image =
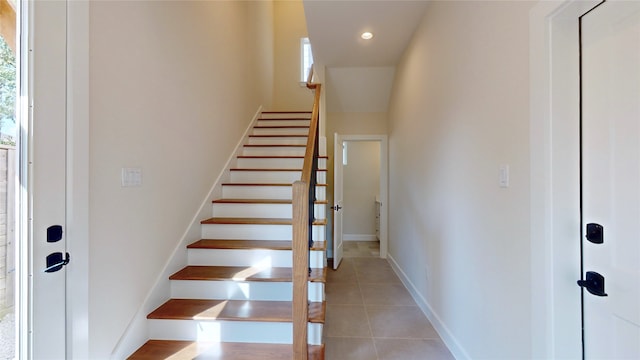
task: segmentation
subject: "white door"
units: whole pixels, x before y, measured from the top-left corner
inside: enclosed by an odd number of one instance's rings
[[[334,258],[333,263],[333,268],[337,269],[343,257],[343,238],[342,234],[343,230],[343,211],[341,211],[343,206],[343,169],[342,165],[343,157],[343,149],[344,143],[341,136],[336,133],[334,136],[334,194],[333,201],[334,203],[332,207],[333,211],[333,254]]]
[[[29,358],[40,359],[66,359],[66,266],[53,266],[66,260],[66,183],[66,125],[67,109],[66,84],[67,80],[66,47],[66,27],[67,5],[65,1],[20,2],[29,7],[26,11],[28,58],[20,60],[27,73],[20,83],[28,89],[29,114],[30,120],[24,129],[26,134],[22,139],[27,147],[28,165],[22,160],[21,165],[27,167],[21,178],[21,186],[27,185],[26,200],[30,205],[28,209],[28,228],[27,233],[31,250],[28,270],[30,282],[30,288],[27,297],[30,304],[30,336],[28,344]]]
[[[582,37],[582,173],[583,279],[592,291],[583,290],[584,357],[588,359],[640,359],[640,119],[640,1],[607,1],[582,17],[581,23]],[[599,281],[596,272],[604,277],[604,286],[598,286]]]

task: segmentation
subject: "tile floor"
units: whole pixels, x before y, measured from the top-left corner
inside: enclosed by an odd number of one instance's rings
[[[380,259],[378,242],[360,242],[350,241],[344,243],[344,258],[337,272],[329,269],[326,287],[327,315],[324,332],[326,348],[325,360],[399,360],[454,359],[451,354],[385,259]]]

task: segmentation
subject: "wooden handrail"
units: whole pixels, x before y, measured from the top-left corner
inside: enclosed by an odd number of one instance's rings
[[[315,193],[318,150],[318,139],[319,109],[321,85],[312,83],[313,71],[313,66],[307,81],[307,87],[315,90],[314,102],[301,179],[293,183],[292,203],[293,207],[293,232],[292,236],[293,268],[293,304],[292,308],[293,324],[293,358],[297,360],[308,360],[308,294],[309,264],[309,250],[312,243],[312,224],[314,219],[313,206],[315,199]]]

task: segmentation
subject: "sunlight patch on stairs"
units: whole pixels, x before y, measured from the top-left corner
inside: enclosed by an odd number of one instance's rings
[[[257,264],[235,274],[232,278],[235,281],[243,281],[252,276],[260,272],[271,268],[272,266],[271,258],[269,257],[263,260]]]

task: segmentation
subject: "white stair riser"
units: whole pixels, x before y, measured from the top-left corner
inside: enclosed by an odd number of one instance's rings
[[[309,128],[305,127],[301,128],[261,128],[255,127],[251,130],[253,135],[301,135],[306,136],[309,132]]]
[[[311,113],[299,112],[293,112],[289,113],[261,113],[260,117],[258,118],[263,119],[275,119],[284,118],[288,119],[293,118],[301,118],[310,119],[311,117]]]
[[[188,249],[188,263],[195,266],[199,265],[206,266],[237,266],[248,267],[243,272],[236,275],[236,280],[244,280],[244,278],[262,269],[273,267],[292,267],[292,250],[246,249]],[[314,250],[310,252],[310,267],[315,268],[320,268],[324,267],[324,251]]]
[[[292,301],[292,282],[254,282],[224,281],[205,281],[183,280],[171,280],[171,294],[172,298],[186,299],[207,299],[218,300],[222,299],[237,300],[280,301]],[[324,284],[319,282],[309,282],[308,287],[308,297],[310,302],[319,302],[324,301]]]
[[[301,179],[301,171],[236,171],[230,171],[230,182],[239,183],[292,183]],[[327,183],[326,179],[327,173],[326,171],[317,171],[317,182],[323,184]]]
[[[202,238],[206,239],[257,240],[292,240],[292,225],[265,225],[243,224],[238,225],[234,224],[202,224]],[[325,225],[313,225],[313,241],[325,241]]]
[[[292,218],[292,204],[266,204],[254,203],[250,204],[238,203],[213,203],[213,217],[230,217],[253,218]],[[325,204],[314,204],[314,214],[316,219],[326,219],[326,208]]]
[[[301,136],[299,137],[249,137],[248,144],[255,145],[273,145],[278,144],[283,145],[281,144],[290,145],[307,145],[307,136]]]
[[[165,340],[233,342],[276,343],[288,344],[292,343],[292,324],[288,322],[281,323],[277,322],[233,321],[213,321],[149,319],[149,334],[151,339]],[[322,336],[322,324],[310,323],[308,329],[308,339],[310,344],[317,345],[321,344]]]
[[[304,160],[303,158],[237,158],[237,167],[239,168],[256,169],[254,168],[263,169],[302,169]],[[320,158],[318,161],[318,169],[326,169],[326,158]]]
[[[223,198],[236,199],[269,199],[292,200],[292,186],[244,186],[224,185],[223,187],[222,194]],[[316,189],[316,200],[326,200],[326,186],[318,186]]]
[[[306,148],[302,147],[261,147],[244,147],[242,155],[247,156],[304,156],[305,154]]]
[[[297,120],[258,120],[257,122],[257,126],[309,126],[310,124],[310,120],[299,120],[295,119]]]

